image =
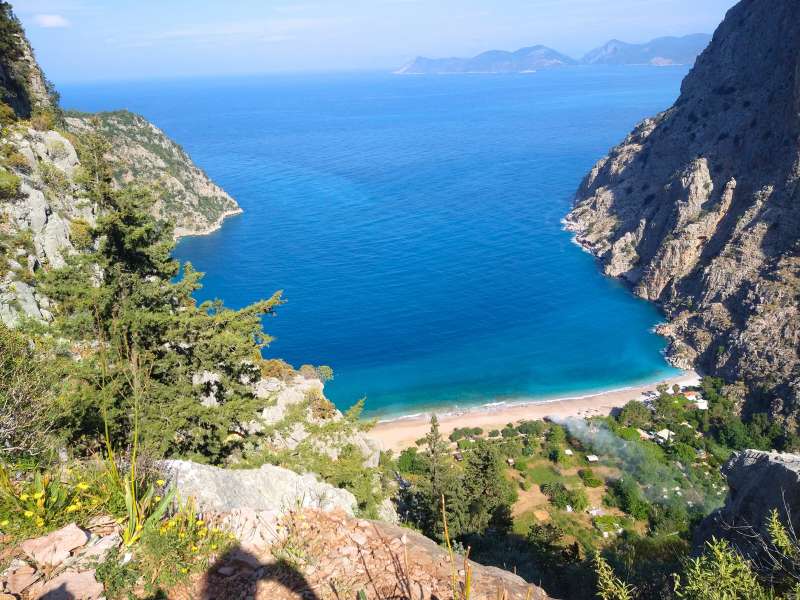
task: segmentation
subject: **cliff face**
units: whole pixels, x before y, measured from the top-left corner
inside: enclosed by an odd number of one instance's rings
[[[155,208],[156,216],[175,222],[175,237],[207,234],[219,228],[225,217],[242,212],[235,200],[198,168],[184,150],[157,127],[140,116],[126,111],[117,111],[93,114],[70,113],[66,118],[67,127],[73,134],[80,135],[90,131],[99,131],[111,141],[112,149],[110,158],[113,164],[116,184],[121,185],[135,180],[146,181],[159,192],[159,200]]]
[[[731,9],[682,85],[680,97],[671,109],[643,122],[592,169],[582,183],[566,224],[581,245],[599,258],[607,275],[627,279],[637,295],[661,304],[670,321],[659,330],[670,339],[669,356],[679,366],[693,365],[731,380],[745,380],[754,399],[797,424],[800,413],[800,319],[797,314],[800,284],[800,4],[794,0],[744,0]]]
[[[757,534],[763,539],[769,540],[767,525],[771,511],[777,510],[783,523],[791,523],[796,531],[800,525],[800,455],[746,450],[733,455],[722,469],[730,489],[724,506],[711,514],[700,523],[694,534],[695,551],[701,552],[705,543],[713,537],[730,540],[742,552],[752,558],[758,559],[764,548],[753,535]]]
[[[34,57],[32,49],[18,21],[7,4],[2,4],[0,8],[0,55],[0,100],[12,107],[17,115],[27,118],[37,109],[52,107],[52,100],[45,77]]]

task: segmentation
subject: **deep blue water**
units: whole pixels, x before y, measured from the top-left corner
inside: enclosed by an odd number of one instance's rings
[[[577,394],[657,379],[675,372],[662,360],[663,341],[650,330],[660,320],[656,310],[600,274],[592,258],[575,246],[559,224],[584,173],[641,119],[667,107],[677,95],[684,68],[595,68],[558,69],[529,75],[408,77],[374,74],[270,76],[243,79],[162,81],[60,85],[66,107],[88,110],[128,108],[146,116],[183,145],[199,165],[236,198],[245,211],[213,235],[182,240],[175,253],[206,273],[202,299],[217,297],[237,308],[282,288],[288,301],[265,327],[276,339],[267,353],[295,363],[330,364],[337,373],[327,392],[343,408],[365,395],[370,414],[413,413],[425,408]]]

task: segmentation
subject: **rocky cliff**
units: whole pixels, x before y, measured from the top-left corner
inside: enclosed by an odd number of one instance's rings
[[[743,0],[731,9],[682,85],[679,100],[668,110],[639,124],[627,138],[594,166],[581,185],[566,224],[581,245],[597,257],[608,275],[627,280],[637,295],[660,304],[670,321],[659,330],[670,339],[669,356],[677,366],[694,366],[730,380],[744,380],[750,389],[751,407],[764,407],[796,426],[800,415],[800,320],[797,309],[800,284],[800,4],[795,0]]]
[[[3,2],[0,6],[0,100],[10,106],[17,114],[26,118],[31,116],[35,111],[52,107],[53,103],[52,92],[35,58],[31,47],[18,20],[7,3]]]
[[[595,65],[599,64],[610,65],[647,65],[656,66],[689,65],[693,64],[696,58],[708,44],[711,38],[708,34],[692,34],[687,36],[677,37],[661,37],[642,44],[632,44],[617,40],[611,40],[602,46],[587,53],[580,61],[584,64]]]
[[[706,517],[695,530],[694,539],[695,551],[702,552],[703,545],[713,537],[729,540],[747,556],[759,560],[764,549],[761,541],[770,539],[767,524],[771,511],[777,510],[782,522],[791,524],[795,531],[800,531],[800,455],[748,450],[734,454],[721,469],[728,482],[729,492],[724,506]]]
[[[135,181],[146,181],[157,190],[159,199],[154,209],[157,216],[175,223],[175,237],[207,234],[219,228],[225,218],[242,212],[235,200],[194,164],[188,154],[162,131],[142,117],[127,111],[116,111],[93,114],[79,113],[68,113],[65,120],[69,131],[79,136],[91,131],[100,132],[111,141],[111,150],[109,158],[113,164],[115,181],[118,186]]]

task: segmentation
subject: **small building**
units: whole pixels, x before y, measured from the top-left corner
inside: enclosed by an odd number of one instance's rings
[[[568,448],[564,450],[564,454],[568,456],[573,456],[574,452],[570,449]]]
[[[686,391],[682,393],[687,400],[694,402],[699,398],[701,397],[700,393],[696,391]]]
[[[597,455],[589,454],[591,455],[587,455],[586,458],[588,462],[593,463],[599,462],[599,458]]]
[[[708,410],[709,406],[708,402],[706,399],[702,398],[698,398],[694,403],[697,409],[700,410]]]

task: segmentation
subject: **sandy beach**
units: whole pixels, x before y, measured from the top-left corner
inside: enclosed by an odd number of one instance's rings
[[[440,428],[445,438],[455,429],[461,427],[480,427],[487,431],[501,428],[508,423],[513,423],[523,420],[534,420],[549,417],[561,418],[572,417],[585,417],[597,415],[607,415],[615,408],[621,407],[631,400],[641,399],[644,392],[655,389],[658,384],[689,386],[698,385],[700,378],[694,371],[686,371],[675,377],[642,385],[568,398],[475,408],[456,413],[439,414]],[[430,413],[416,417],[405,417],[380,422],[369,432],[369,436],[379,441],[386,450],[398,451],[413,445],[416,440],[424,436],[429,429]]]

